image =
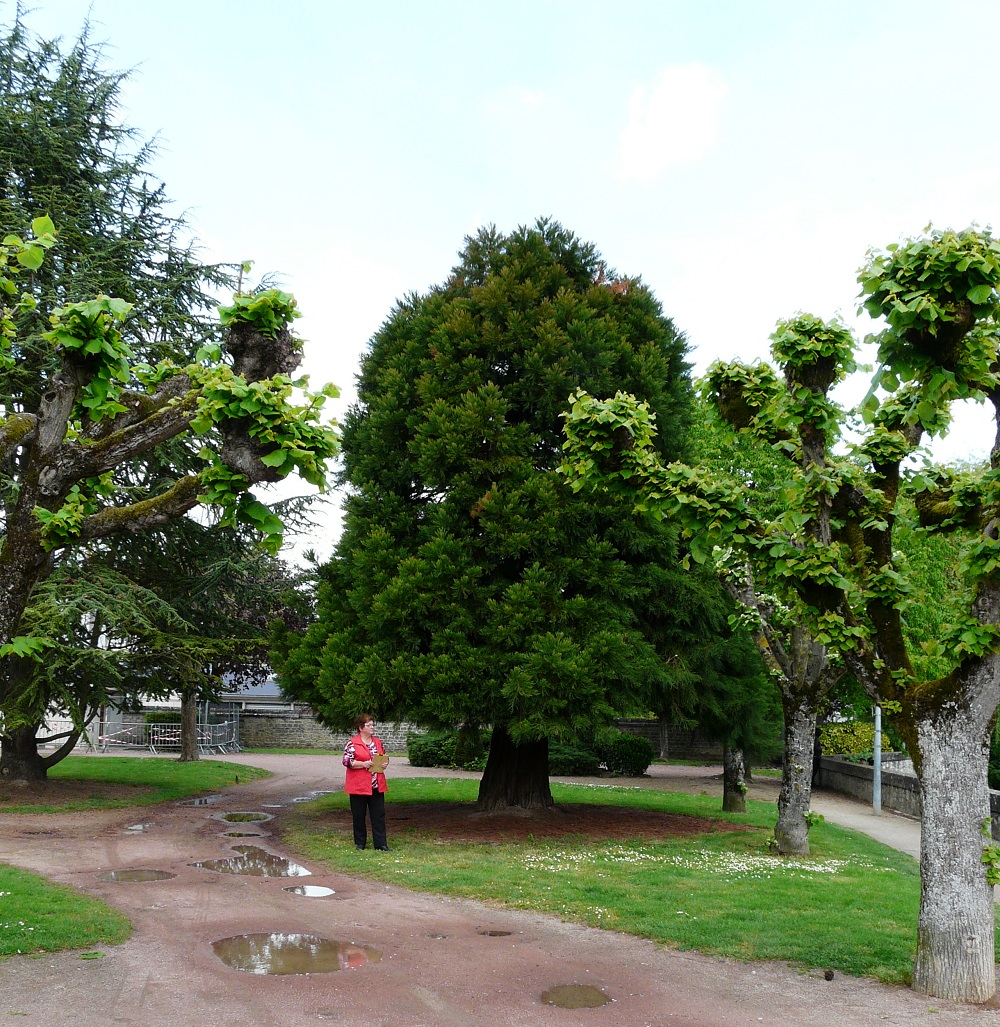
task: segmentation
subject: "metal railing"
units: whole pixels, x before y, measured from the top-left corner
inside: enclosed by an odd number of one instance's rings
[[[144,748],[155,754],[161,751],[179,750],[181,746],[181,727],[179,723],[147,723],[143,721],[122,721],[105,724],[103,732],[99,734],[97,747],[100,752],[106,753],[114,749],[135,748]],[[215,723],[199,723],[197,729],[197,746],[200,753],[205,754],[239,752],[239,716],[232,716],[228,719]]]

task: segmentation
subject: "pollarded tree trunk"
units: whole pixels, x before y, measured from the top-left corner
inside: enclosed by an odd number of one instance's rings
[[[783,695],[784,721],[784,742],[781,790],[778,801],[779,816],[774,831],[779,853],[783,855],[809,855],[808,831],[809,825],[806,815],[810,809],[814,737],[817,715],[813,704],[808,697]]]
[[[516,745],[504,727],[495,726],[492,732],[489,755],[480,785],[477,808],[486,811],[512,807],[527,808],[545,808],[553,805],[549,784],[548,769],[548,739]]]
[[[920,870],[921,890],[917,951],[912,984],[914,991],[954,1001],[985,1002],[996,993],[993,888],[987,884],[986,869],[981,862],[983,848],[982,823],[990,813],[987,768],[988,753],[987,730],[989,718],[960,701],[916,723],[921,762],[919,772],[922,809]]]
[[[723,751],[724,781],[723,810],[729,812],[742,813],[746,812],[746,792],[747,788],[744,777],[744,754],[742,749],[729,746],[725,746]]]

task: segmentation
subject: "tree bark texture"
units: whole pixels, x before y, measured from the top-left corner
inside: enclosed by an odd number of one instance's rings
[[[783,855],[809,855],[807,814],[810,810],[814,737],[817,715],[813,704],[806,696],[791,697],[783,694],[783,703],[785,724],[781,790],[778,801],[778,820],[774,831],[779,853]]]
[[[987,729],[989,718],[961,703],[952,704],[917,722],[920,755],[920,781],[922,812],[920,869],[921,889],[917,951],[912,984],[914,991],[954,1001],[985,1002],[995,994],[994,915],[993,888],[987,884],[986,869],[981,862],[983,845],[982,822],[990,813],[987,773],[988,748]]]
[[[37,782],[46,780],[48,761],[37,751],[36,725],[23,725],[0,736],[0,777],[5,781]]]
[[[723,810],[727,812],[746,813],[746,786],[744,774],[744,754],[743,749],[725,746],[723,752],[723,764],[724,768],[723,779],[724,785]]]
[[[548,739],[516,745],[505,728],[495,726],[492,732],[489,755],[480,785],[477,808],[486,811],[515,807],[528,809],[552,807],[553,803],[548,779]]]
[[[197,690],[192,686],[186,686],[181,693],[181,728],[180,735],[181,747],[179,761],[184,762],[198,761],[200,757],[198,747],[197,700]]]
[[[658,721],[659,749],[659,757],[664,760],[669,759],[669,742],[668,738],[669,732],[669,723],[662,716]]]

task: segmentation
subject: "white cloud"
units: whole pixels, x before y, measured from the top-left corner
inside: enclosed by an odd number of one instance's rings
[[[619,140],[619,172],[623,179],[642,182],[651,181],[669,167],[698,161],[714,143],[717,135],[720,111],[729,89],[719,73],[700,63],[665,68],[651,85],[635,87],[629,99],[627,123]]]

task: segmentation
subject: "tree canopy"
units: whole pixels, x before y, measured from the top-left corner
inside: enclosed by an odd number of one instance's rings
[[[674,531],[634,517],[628,503],[572,493],[560,480],[561,416],[569,393],[582,384],[593,390],[628,388],[646,399],[665,428],[655,445],[664,460],[682,455],[692,416],[692,393],[683,339],[642,282],[611,272],[595,250],[554,222],[543,221],[505,236],[490,227],[467,240],[459,262],[443,285],[400,302],[374,337],[359,376],[359,401],[347,416],[343,429],[344,481],[350,486],[343,536],[323,575],[317,619],[301,639],[285,639],[276,655],[284,691],[311,704],[328,724],[342,726],[361,710],[429,725],[492,726],[493,742],[479,802],[484,805],[548,803],[546,741],[586,733],[622,714],[648,711],[654,691],[668,686],[679,659],[700,641],[696,619],[684,622],[692,586],[680,568]]]
[[[828,394],[832,386],[855,367],[856,342],[845,325],[802,314],[777,325],[771,349],[784,374],[780,377],[768,365],[716,364],[707,375],[719,409],[735,427],[769,442],[791,458],[782,511],[763,517],[732,484],[706,470],[662,462],[654,448],[649,409],[624,393],[603,402],[579,393],[568,422],[567,471],[579,489],[588,483],[630,495],[654,513],[682,524],[699,559],[722,557],[723,571],[762,568],[782,590],[795,624],[804,625],[810,645],[836,654],[877,701],[891,710],[919,772],[923,815],[921,850],[922,891],[914,988],[943,997],[983,1002],[995,992],[993,883],[999,879],[1000,847],[983,844],[981,831],[990,814],[986,777],[987,742],[1000,699],[1000,370],[998,355],[1000,247],[989,232],[975,229],[932,232],[871,253],[860,273],[863,307],[886,324],[875,336],[878,364],[871,390],[860,407],[865,424],[857,442],[846,435],[847,419]],[[951,620],[934,639],[906,627],[918,583],[899,549],[896,526],[911,510],[924,533],[969,532]],[[999,430],[989,468],[958,473],[913,462],[923,439],[947,431],[953,402],[967,397],[990,401]],[[769,629],[770,608],[752,588],[744,589],[745,605],[777,665],[781,663],[780,639]],[[923,641],[919,658],[910,648],[911,641]]]

